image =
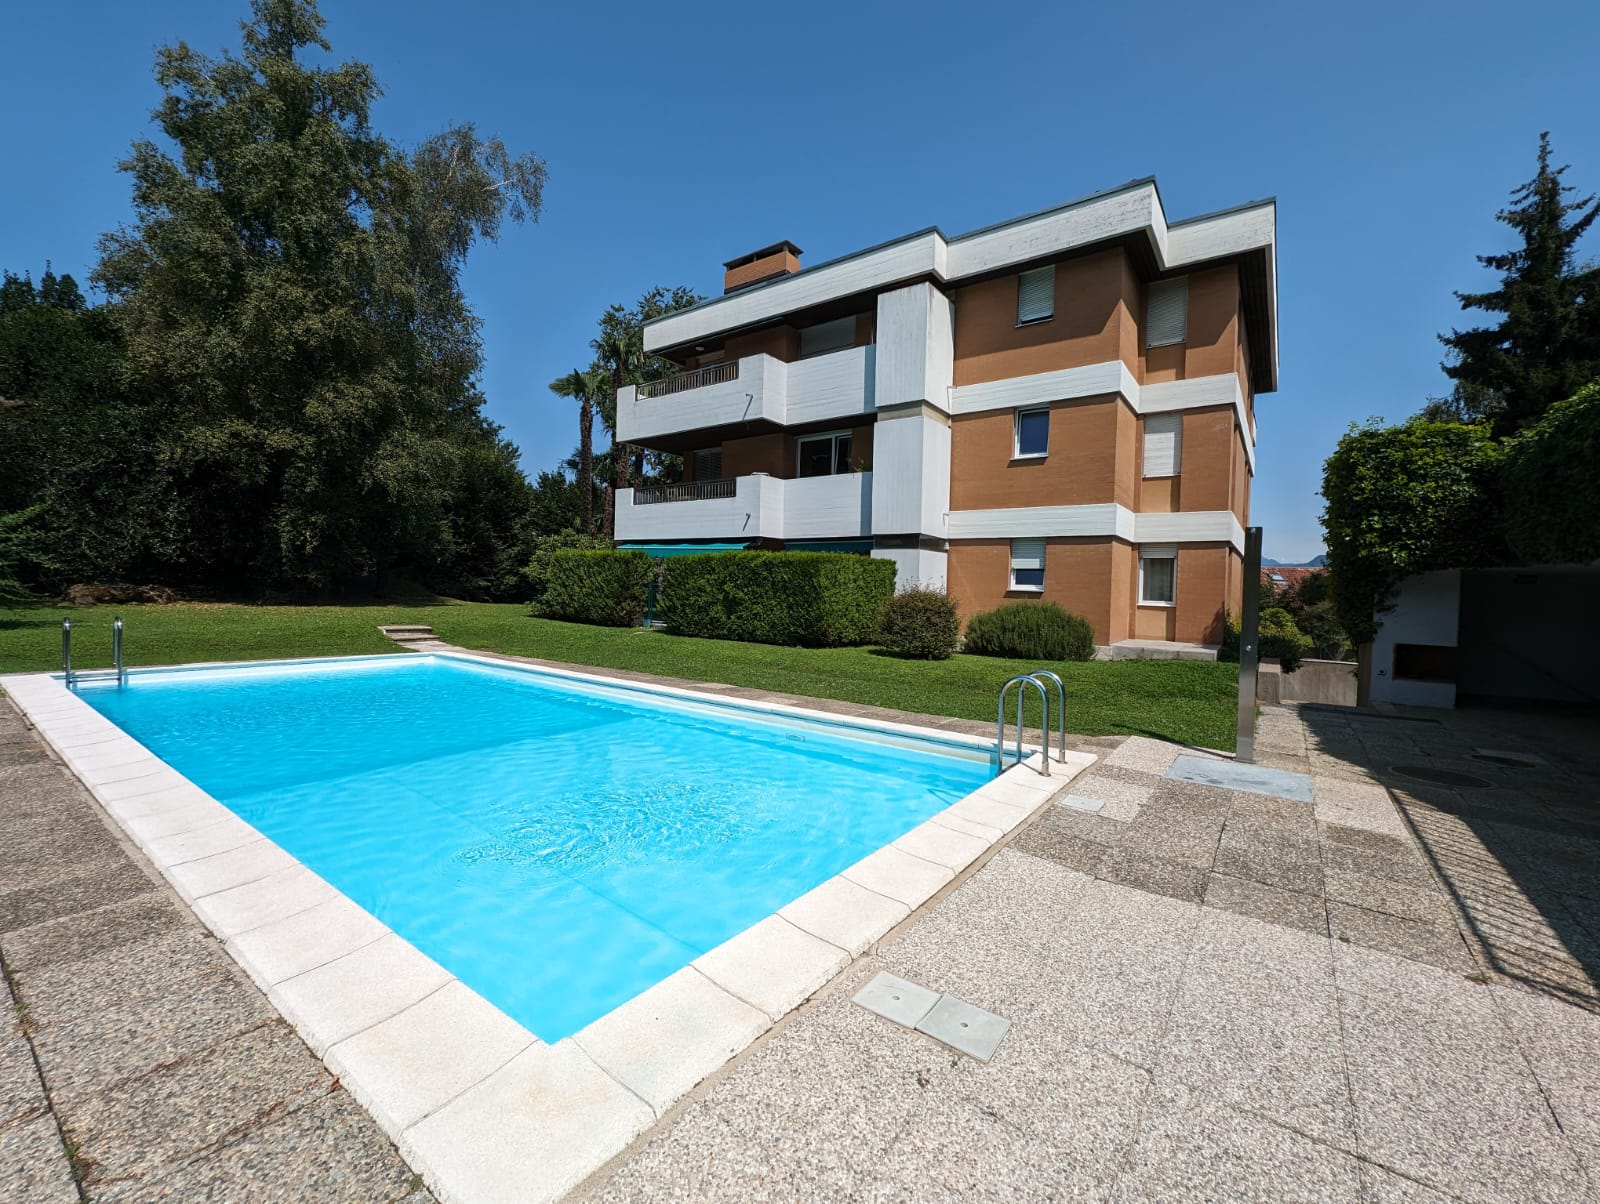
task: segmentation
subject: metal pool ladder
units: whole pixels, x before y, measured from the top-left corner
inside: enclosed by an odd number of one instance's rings
[[[69,618],[62,621],[62,646],[63,672],[67,686],[71,688],[81,682],[91,680],[95,681],[112,680],[119,686],[125,685],[127,677],[123,656],[123,641],[124,623],[119,615],[114,620],[112,630],[113,666],[112,670],[78,671],[73,669],[71,656],[72,634],[72,623]]]
[[[1016,723],[1015,764],[1025,760],[1022,748],[1024,685],[1031,685],[1038,691],[1041,702],[1041,735],[1042,753],[1039,771],[1042,776],[1050,776],[1050,753],[1049,742],[1051,709],[1049,697],[1042,679],[1050,681],[1055,686],[1058,733],[1058,761],[1064,763],[1065,745],[1065,696],[1064,683],[1058,674],[1043,668],[1014,676],[1004,683],[999,693],[997,707],[996,774],[1006,770],[1005,735],[1005,704],[1008,693],[1016,687]]]

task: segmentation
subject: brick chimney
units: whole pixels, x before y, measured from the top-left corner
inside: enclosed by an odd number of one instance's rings
[[[794,274],[801,270],[799,258],[803,253],[797,246],[786,240],[725,262],[725,295],[779,276]]]

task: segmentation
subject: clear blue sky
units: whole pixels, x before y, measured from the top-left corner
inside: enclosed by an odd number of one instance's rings
[[[522,5],[474,0],[323,0],[334,54],[371,62],[386,91],[374,114],[379,130],[406,144],[462,119],[550,161],[545,218],[475,252],[463,282],[483,325],[488,411],[520,446],[529,471],[553,465],[576,445],[575,416],[545,385],[583,362],[597,313],[660,282],[719,292],[722,260],[784,237],[798,242],[810,264],[932,224],[952,234],[1153,174],[1173,219],[1274,195],[1279,202],[1281,389],[1259,401],[1260,465],[1253,502],[1270,557],[1292,561],[1320,552],[1320,463],[1351,420],[1403,417],[1444,386],[1434,334],[1461,320],[1450,290],[1481,285],[1473,254],[1503,248],[1509,232],[1492,219],[1512,187],[1533,174],[1537,132],[1548,127],[1571,183],[1600,190],[1600,130],[1593,87],[1600,6],[1580,2],[1466,3],[1135,5],[746,4]],[[0,84],[0,266],[88,275],[97,235],[129,217],[128,183],[114,168],[159,98],[150,71],[155,47],[181,38],[207,53],[236,47],[244,0],[11,5],[3,21],[9,52]]]

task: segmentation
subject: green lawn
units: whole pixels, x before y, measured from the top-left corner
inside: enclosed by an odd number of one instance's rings
[[[85,668],[110,665],[110,624],[115,613],[126,619],[125,653],[128,665],[393,652],[396,647],[377,633],[379,623],[429,623],[442,638],[462,647],[761,688],[941,715],[993,720],[996,692],[1007,677],[1036,664],[963,655],[944,662],[902,661],[869,649],[800,649],[683,638],[650,631],[599,628],[528,618],[524,606],[444,602],[431,605],[275,606],[192,604],[79,608],[38,608],[0,616],[0,672],[60,669],[60,620],[74,620],[74,665]],[[1171,660],[1052,664],[1067,683],[1069,730],[1084,734],[1142,734],[1211,748],[1233,748],[1237,675],[1235,665]]]

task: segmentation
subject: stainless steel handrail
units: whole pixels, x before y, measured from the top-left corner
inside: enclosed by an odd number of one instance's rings
[[[1047,678],[1055,684],[1058,704],[1057,711],[1058,739],[1057,760],[1064,764],[1065,756],[1065,692],[1063,680],[1055,672],[1045,669],[1037,669],[1027,674],[1031,678]],[[1048,729],[1046,725],[1041,731],[1044,755],[1047,761],[1049,754]]]
[[[113,619],[113,665],[118,685],[124,684],[126,676],[123,659],[123,634],[124,626],[122,618],[118,616]]]
[[[1007,680],[1002,687],[998,699],[997,710],[996,773],[1005,771],[1004,724],[1004,711],[1006,696],[1013,686],[1017,687],[1016,728],[1016,763],[1020,764],[1024,759],[1022,749],[1024,684],[1031,685],[1039,692],[1041,703],[1041,728],[1044,748],[1039,771],[1042,776],[1050,776],[1048,748],[1049,700],[1043,684],[1034,676],[1020,673]]]
[[[70,619],[64,619],[62,625],[62,642],[63,670],[68,687],[72,684],[73,676],[71,661],[71,640],[72,624]]]

